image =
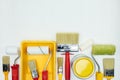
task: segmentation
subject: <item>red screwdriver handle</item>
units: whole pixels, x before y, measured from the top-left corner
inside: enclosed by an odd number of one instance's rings
[[[11,66],[12,72],[12,80],[19,80],[19,64],[13,64],[15,65]]]
[[[65,54],[65,80],[70,80],[70,54],[71,53],[67,52]]]

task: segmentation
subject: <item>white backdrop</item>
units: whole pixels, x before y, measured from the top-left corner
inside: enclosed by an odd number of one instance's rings
[[[120,0],[0,0],[0,70],[1,80],[4,80],[4,76],[2,70],[2,56],[5,55],[5,48],[8,46],[12,45],[16,46],[20,46],[20,42],[23,40],[55,40],[55,36],[56,32],[78,32],[80,35],[80,43],[84,42],[88,39],[92,39],[97,43],[111,43],[116,45],[117,50],[114,57],[116,62],[115,63],[115,76],[114,80],[119,80],[120,73],[119,68],[120,64],[120,51],[119,46],[120,48],[120,41],[119,43],[120,37],[119,38],[120,32],[120,5]],[[100,62],[101,66],[102,70],[103,68],[102,63],[102,59],[105,57],[112,57],[110,56],[96,56],[97,60]],[[14,58],[17,56],[11,56],[11,63],[12,65]],[[94,75],[88,80],[95,80]],[[77,80],[77,78],[75,78],[72,74],[72,80]],[[9,80],[13,80],[11,78],[11,72],[9,75]],[[90,53],[88,50],[86,53]]]

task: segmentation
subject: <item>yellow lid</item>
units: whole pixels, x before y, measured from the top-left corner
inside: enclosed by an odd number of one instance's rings
[[[87,78],[91,76],[93,74],[94,70],[94,64],[92,60],[90,58],[86,57],[81,57],[83,58],[79,58],[74,61],[73,66],[73,70],[75,75],[79,78]]]

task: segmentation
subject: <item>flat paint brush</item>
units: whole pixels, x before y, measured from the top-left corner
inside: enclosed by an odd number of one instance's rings
[[[114,76],[114,58],[104,58],[103,60],[104,72],[104,77],[108,79],[106,80],[111,80]]]
[[[3,65],[3,71],[5,78],[5,80],[8,80],[8,74],[10,70],[10,57],[8,56],[4,56],[2,57]]]
[[[35,60],[30,60],[28,63],[32,76],[33,80],[38,80],[38,73],[36,68],[36,64]]]
[[[79,39],[79,34],[77,33],[57,33],[56,35],[57,47],[57,51],[60,52],[65,52],[65,80],[70,80],[71,71],[70,68],[71,70],[70,61],[70,57],[71,53],[69,52],[78,52],[79,51],[79,47],[78,43]]]
[[[67,52],[65,51],[74,52],[78,52],[79,51],[79,47],[78,43],[79,39],[79,34],[77,33],[57,33],[56,35],[57,49],[58,52]]]

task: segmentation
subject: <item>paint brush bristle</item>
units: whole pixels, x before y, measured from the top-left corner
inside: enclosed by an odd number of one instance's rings
[[[32,78],[38,78],[38,74],[36,66],[36,64],[35,60],[30,60],[28,63],[29,67],[31,72]]]
[[[111,77],[112,76],[113,78],[114,74],[114,58],[105,58],[104,60],[103,58],[104,71],[104,76],[106,77],[107,76]]]
[[[31,72],[32,71],[36,70],[36,65],[35,60],[32,60],[28,62],[28,64]]]
[[[77,33],[57,33],[56,36],[56,40],[58,44],[78,44],[79,38],[79,34]]]
[[[58,57],[57,59],[58,65],[58,67],[63,66],[63,58],[62,57]]]
[[[58,73],[63,73],[63,58],[62,57],[58,57],[57,59],[58,67]]]

